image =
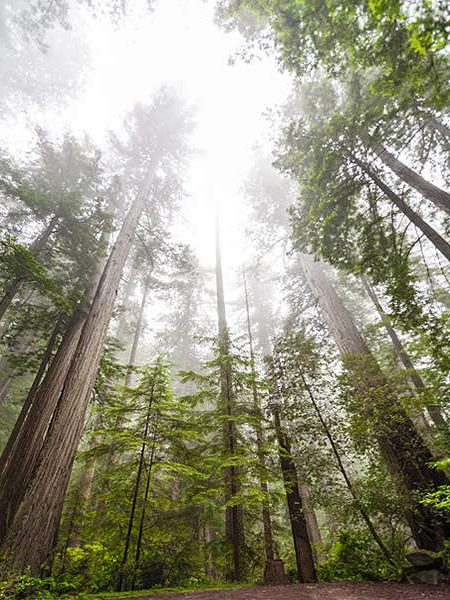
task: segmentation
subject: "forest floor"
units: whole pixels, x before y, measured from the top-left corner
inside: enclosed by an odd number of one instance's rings
[[[352,583],[341,582],[337,583],[270,586],[263,586],[248,588],[185,592],[179,593],[165,593],[154,595],[138,595],[126,598],[128,600],[145,600],[153,597],[158,600],[296,600],[446,600],[450,600],[450,586],[433,586],[417,584],[377,583]],[[112,596],[107,600],[115,600]]]

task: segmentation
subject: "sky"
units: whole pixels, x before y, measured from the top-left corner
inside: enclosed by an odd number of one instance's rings
[[[120,129],[124,117],[136,101],[149,103],[153,94],[162,84],[169,83],[179,88],[187,103],[193,106],[196,126],[190,140],[193,153],[187,173],[182,215],[174,226],[176,240],[190,243],[203,268],[211,274],[210,286],[213,291],[215,203],[219,205],[225,285],[228,302],[232,305],[241,294],[235,283],[250,252],[244,229],[251,227],[242,187],[252,162],[254,147],[270,148],[271,125],[264,113],[286,101],[290,88],[290,79],[280,72],[272,59],[262,56],[249,62],[238,59],[230,61],[242,49],[244,42],[238,33],[224,31],[214,23],[214,2],[199,0],[158,0],[153,11],[148,11],[145,0],[129,0],[127,15],[116,24],[105,18],[93,16],[84,5],[74,2],[69,18],[72,28],[67,31],[59,27],[48,32],[45,40],[48,47],[44,53],[24,51],[30,57],[29,72],[30,95],[34,93],[33,86],[45,85],[46,79],[60,82],[62,90],[60,101],[46,103],[10,116],[0,126],[0,142],[13,148],[16,153],[26,154],[32,125],[37,123],[55,134],[70,131],[81,137],[87,133],[99,146],[105,143],[108,131]],[[64,94],[64,85],[74,80],[78,84],[74,96]],[[7,72],[6,57],[0,68]],[[15,77],[12,69],[7,77]]]
[[[62,77],[87,65],[81,76],[76,98],[56,109],[54,105],[20,116],[16,123],[15,146],[21,138],[25,145],[30,121],[37,121],[52,131],[70,130],[81,136],[86,132],[99,144],[103,144],[107,130],[120,128],[120,122],[136,101],[147,102],[162,83],[176,84],[189,104],[194,105],[196,126],[191,139],[194,155],[187,173],[186,187],[187,193],[183,208],[183,222],[178,225],[177,235],[182,235],[193,247],[203,267],[212,268],[214,261],[213,221],[215,202],[220,205],[224,267],[226,280],[242,264],[248,246],[244,230],[249,224],[246,220],[246,209],[241,188],[251,163],[254,145],[268,147],[272,127],[264,114],[267,109],[283,103],[290,90],[290,78],[278,71],[275,62],[267,56],[247,63],[238,58],[230,65],[230,59],[243,48],[243,40],[237,32],[227,33],[214,24],[214,2],[198,0],[161,0],[156,2],[154,11],[148,11],[145,0],[128,1],[128,14],[116,25],[104,18],[95,17],[84,7],[75,9],[70,16],[72,31],[51,31],[47,37],[48,48],[43,60],[52,65],[62,59]],[[78,45],[84,64],[70,64],[70,45]],[[9,122],[0,132],[7,136],[12,129]]]
[[[176,83],[189,103],[195,106],[196,127],[190,141],[196,153],[188,173],[187,189],[189,196],[184,207],[186,230],[202,263],[212,267],[214,202],[220,202],[224,260],[228,266],[235,267],[241,259],[245,242],[239,222],[243,214],[241,187],[252,160],[252,149],[255,144],[266,144],[271,126],[263,115],[266,108],[284,102],[289,90],[289,80],[281,74],[271,60],[265,59],[249,64],[239,61],[230,66],[229,60],[241,47],[243,42],[239,35],[222,31],[213,23],[213,3],[196,0],[166,0],[158,3],[154,13],[142,18],[139,13],[125,20],[118,31],[101,23],[90,23],[89,39],[94,39],[94,66],[86,84],[86,92],[74,109],[73,124],[82,128],[89,122],[88,128],[101,134],[136,100],[144,100],[164,82]]]

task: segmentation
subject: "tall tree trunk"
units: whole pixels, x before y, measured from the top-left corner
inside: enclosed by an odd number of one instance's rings
[[[41,360],[40,365],[26,399],[5,447],[0,458],[0,481],[8,460],[10,460],[14,448],[16,444],[21,430],[35,397],[52,357],[55,347],[57,338],[60,333],[62,322],[62,317],[59,318],[55,326],[49,340]]]
[[[154,429],[151,450],[147,470],[146,484],[143,501],[143,504],[140,518],[138,536],[136,545],[136,549],[132,583],[130,588],[134,590],[136,577],[136,572],[139,565],[141,553],[146,511],[147,504],[149,496],[151,479],[153,467],[156,445],[156,441],[158,430],[158,423],[159,419],[156,419]]]
[[[297,471],[291,455],[291,449],[289,441],[285,433],[282,428],[278,406],[274,405],[272,410],[276,435],[279,447],[279,458],[285,486],[289,515],[295,550],[298,575],[300,583],[314,583],[317,579],[315,569],[314,560],[305,517],[302,499],[299,491]]]
[[[131,348],[125,380],[125,386],[128,387],[130,386],[138,348],[139,343],[142,332],[144,315],[147,299],[149,287],[149,279],[145,278],[144,287],[140,306],[137,320],[134,333],[132,346]]]
[[[131,543],[131,538],[134,524],[134,520],[137,507],[137,503],[142,475],[143,474],[145,459],[145,454],[147,446],[150,423],[150,419],[153,405],[155,381],[153,379],[151,387],[143,435],[141,448],[139,458],[138,468],[134,488],[130,514],[129,516],[127,532],[125,540],[125,544],[119,572],[118,591],[122,591],[124,586],[124,572],[128,559],[128,555]]]
[[[388,316],[384,311],[379,301],[375,291],[365,276],[362,276],[361,279],[363,286],[374,305],[391,340],[397,355],[408,373],[408,377],[419,392],[423,392],[426,388],[425,384],[420,375],[416,370],[409,356],[399,338]],[[447,427],[447,424],[438,405],[434,404],[427,404],[426,409],[431,419],[437,427],[443,429]]]
[[[378,533],[366,509],[362,503],[356,491],[344,465],[338,448],[335,442],[332,434],[325,420],[313,394],[311,387],[307,382],[303,373],[300,373],[304,388],[307,392],[316,413],[326,436],[346,485],[353,499],[355,506],[361,515],[367,526],[367,527],[375,542],[379,547],[385,557],[390,564],[395,565],[392,555],[387,548]]]
[[[266,457],[264,451],[264,435],[262,427],[262,415],[256,381],[255,357],[254,352],[252,328],[250,314],[248,294],[246,279],[244,275],[245,304],[246,308],[247,327],[250,353],[250,363],[252,375],[253,410],[255,419],[256,441],[257,453],[260,470],[259,471],[260,487],[264,498],[263,505],[262,516],[264,539],[264,544],[266,560],[274,560],[274,551],[273,532],[271,520],[269,499],[269,492],[267,478],[267,470]]]
[[[372,142],[370,145],[382,162],[386,165],[401,179],[411,187],[415,189],[439,208],[450,215],[450,194],[440,188],[427,180],[406,165],[391,153],[380,143]]]
[[[81,547],[82,543],[82,530],[86,513],[92,494],[92,490],[95,477],[97,462],[96,457],[91,457],[85,466],[82,474],[77,483],[78,490],[77,499],[77,504],[74,508],[71,518],[71,522],[66,547]]]
[[[444,540],[450,535],[450,526],[444,519],[430,508],[420,503],[417,492],[425,493],[436,490],[438,486],[448,484],[448,480],[443,473],[432,468],[429,463],[434,459],[403,409],[353,321],[348,311],[321,267],[310,258],[302,254],[301,265],[311,291],[318,299],[330,331],[342,356],[343,362],[351,375],[356,389],[361,396],[361,409],[367,417],[367,421],[377,440],[382,456],[398,487],[399,492],[406,500],[406,516],[416,542],[419,547],[434,550],[441,549]]]
[[[134,234],[159,162],[156,156],[150,165],[140,190],[125,218],[118,236],[109,256],[90,310],[85,322],[73,359],[70,363],[50,426],[39,458],[39,462],[27,489],[3,548],[9,567],[22,568],[27,564],[35,574],[51,552],[58,528],[64,499],[99,363],[121,276],[133,239]],[[39,497],[39,504],[34,500]]]
[[[325,556],[323,550],[322,538],[319,527],[316,513],[311,503],[310,494],[310,488],[299,469],[297,468],[299,491],[302,502],[303,510],[307,527],[308,535],[312,548],[315,563],[319,563],[325,561]]]
[[[378,188],[382,190],[395,206],[417,227],[446,258],[450,261],[450,245],[436,230],[423,220],[421,216],[408,206],[405,201],[386,184],[381,179],[371,168],[368,164],[351,154],[351,160],[376,184]]]
[[[14,298],[21,288],[24,282],[23,278],[19,277],[10,282],[5,291],[3,296],[0,300],[0,320],[2,319],[6,311],[11,304]],[[41,234],[31,245],[29,249],[35,258],[39,255],[45,247],[58,222],[59,217],[54,216]]]
[[[58,399],[63,388],[68,369],[75,353],[84,323],[87,316],[87,306],[76,309],[71,319],[67,330],[37,393],[34,398],[26,401],[21,415],[22,425],[16,435],[16,439],[14,445],[8,453],[2,455],[2,464],[5,465],[0,480],[0,540],[2,540],[13,521],[19,505],[24,495],[38,460],[52,416],[58,403]]]
[[[115,335],[119,341],[124,346],[124,350],[118,353],[124,362],[126,359],[125,355],[129,347],[128,317],[130,300],[133,291],[136,285],[136,269],[133,263],[131,264],[128,278],[122,290],[122,297],[119,302],[121,308],[120,317],[119,315],[117,330]]]
[[[225,454],[231,457],[237,454],[237,436],[235,420],[235,403],[232,379],[232,372],[230,362],[229,337],[227,327],[223,282],[219,226],[218,217],[216,223],[216,279],[220,361],[221,379],[221,409],[225,418],[223,422],[223,439]],[[244,576],[244,539],[242,506],[234,503],[230,506],[227,506],[225,512],[225,538],[232,551],[232,565],[226,577],[233,581],[241,581]],[[240,493],[240,475],[239,468],[233,464],[224,469],[225,500],[227,504]]]

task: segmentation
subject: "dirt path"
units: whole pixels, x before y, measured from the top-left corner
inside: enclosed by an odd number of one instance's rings
[[[232,590],[233,589],[195,592],[158,594],[153,596],[136,596],[126,600],[268,600],[429,600],[450,600],[450,586],[441,587],[415,584],[414,585],[386,583],[331,583],[329,584],[276,586],[272,587],[265,586]]]

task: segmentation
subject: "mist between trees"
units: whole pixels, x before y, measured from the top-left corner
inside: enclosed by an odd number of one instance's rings
[[[49,598],[88,592],[137,590],[168,586],[198,587],[228,583],[403,579],[445,583],[450,531],[449,432],[450,302],[449,278],[450,150],[448,18],[446,3],[223,0],[212,4],[104,1],[35,1],[0,8],[0,42],[7,58],[2,66],[0,185],[0,409],[0,593],[6,598]],[[181,47],[175,61],[169,38],[172,26]],[[271,75],[280,87],[275,98]]]

